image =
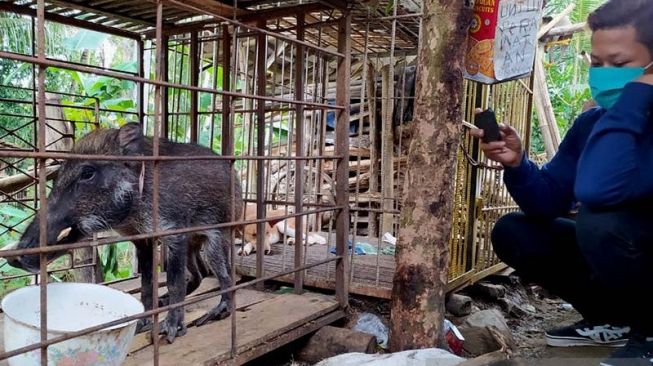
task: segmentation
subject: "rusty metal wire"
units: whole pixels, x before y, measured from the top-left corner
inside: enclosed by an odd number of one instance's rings
[[[295,292],[303,292],[303,278],[305,270],[334,262],[337,269],[337,299],[343,307],[348,300],[343,274],[346,267],[345,248],[348,227],[347,218],[346,170],[340,162],[348,158],[345,125],[341,123],[336,135],[337,146],[332,154],[318,153],[304,153],[304,140],[301,136],[306,111],[323,116],[319,123],[322,127],[326,121],[326,111],[334,111],[341,122],[346,121],[349,102],[345,84],[349,69],[349,40],[346,36],[351,19],[347,16],[339,20],[338,26],[344,31],[337,52],[311,44],[300,36],[295,38],[267,30],[265,23],[254,27],[226,17],[222,20],[227,24],[222,28],[216,27],[214,32],[222,32],[222,37],[201,37],[202,41],[224,41],[223,54],[231,42],[233,49],[237,49],[241,28],[248,30],[261,41],[269,43],[272,38],[294,45],[289,49],[297,70],[302,70],[305,57],[317,57],[316,65],[337,61],[338,90],[336,94],[337,104],[328,104],[323,91],[321,97],[315,93],[305,101],[302,90],[309,73],[295,72],[293,90],[280,97],[266,95],[266,74],[261,68],[266,52],[261,52],[256,72],[259,79],[256,93],[238,92],[227,86],[219,90],[215,84],[210,88],[199,86],[196,81],[188,85],[166,81],[164,63],[157,61],[154,81],[144,77],[142,62],[145,50],[143,43],[139,43],[140,68],[138,72],[130,73],[82,64],[49,59],[44,54],[44,22],[46,18],[45,0],[38,0],[36,15],[39,36],[37,40],[38,56],[1,51],[0,58],[31,64],[39,70],[39,77],[32,89],[39,92],[32,102],[4,98],[1,102],[32,104],[39,117],[23,116],[31,120],[24,126],[39,125],[37,142],[24,141],[29,148],[0,148],[0,158],[13,159],[33,159],[39,163],[31,182],[38,178],[39,191],[34,196],[34,202],[39,201],[41,233],[39,248],[1,251],[0,257],[34,254],[40,254],[41,314],[47,313],[46,289],[48,272],[45,258],[48,253],[101,246],[118,242],[148,239],[156,240],[162,237],[211,229],[232,227],[249,224],[258,224],[260,231],[264,223],[272,220],[296,218],[301,233],[301,218],[330,212],[339,218],[336,245],[338,253],[325,260],[315,261],[302,258],[305,247],[299,241],[296,246],[296,260],[292,269],[268,275],[260,271],[257,279],[213,293],[188,299],[181,303],[160,308],[155,300],[153,310],[136,315],[68,334],[54,339],[46,340],[47,320],[45,315],[41,317],[41,342],[0,355],[0,360],[40,348],[42,364],[47,364],[47,346],[115,325],[152,316],[155,334],[158,326],[158,314],[219,295],[230,294],[234,297],[237,290],[290,274],[295,274]],[[45,162],[51,160],[59,161],[72,160],[133,161],[151,164],[153,168],[153,232],[138,235],[97,238],[93,240],[49,247],[46,238],[46,182],[48,175],[39,173],[46,170]],[[162,231],[158,224],[160,163],[166,161],[187,161],[191,160],[225,160],[234,163],[244,161],[256,161],[259,168],[258,179],[262,183],[262,167],[277,162],[293,162],[298,171],[295,175],[295,201],[269,199],[259,183],[255,193],[259,204],[294,204],[296,211],[283,216],[267,217],[260,215],[254,220],[238,220],[236,211],[231,213],[232,219],[226,223]],[[153,152],[151,156],[130,157],[107,155],[89,155],[47,150],[45,144],[45,106],[64,108],[76,108],[62,103],[45,103],[45,70],[51,67],[82,72],[135,82],[138,86],[139,110],[121,113],[137,116],[142,123],[153,123]],[[267,112],[282,113],[288,111],[295,112],[296,152],[287,156],[266,154],[261,150],[263,143],[264,119],[258,119],[258,142],[256,155],[236,155],[233,146],[236,114],[258,113],[262,118]],[[159,151],[160,137],[166,137],[171,115],[175,117],[174,123],[184,123],[178,117],[186,114],[196,121],[199,115],[223,115],[222,133],[231,137],[223,141],[222,156],[162,156]],[[324,161],[330,161],[340,180],[345,179],[345,185],[332,186],[338,193],[337,202],[323,203],[319,199],[322,193],[315,194],[315,199],[304,203],[301,188],[304,183],[303,161],[320,167]],[[217,105],[219,95],[222,99],[222,106],[211,111],[197,111],[197,104],[189,114],[178,110],[169,113],[167,99],[168,89],[188,90],[195,99],[200,92],[212,94],[212,105]],[[157,60],[162,61],[168,39],[163,33],[163,4],[173,4],[186,8],[190,6],[173,0],[157,0],[156,5],[155,37]],[[147,113],[143,97],[145,84],[154,87],[154,114]],[[235,316],[232,316],[231,353],[235,359],[237,342]],[[237,75],[235,51],[234,57],[226,56],[222,67],[234,69],[228,75]],[[156,262],[153,267],[153,298],[158,298],[158,275]],[[234,108],[239,100],[257,101],[256,108]],[[191,33],[191,48],[203,49],[197,33]],[[316,73],[322,75],[322,86],[328,81],[321,69],[314,67],[313,84],[317,91]],[[99,100],[95,98],[96,107],[78,107],[85,110],[99,112],[114,112],[109,109],[99,108]],[[154,341],[152,359],[154,366],[159,364],[158,343]],[[197,141],[198,132],[196,123],[191,125],[191,140]],[[98,263],[94,263],[70,266],[75,269],[92,267]],[[230,271],[235,276],[235,265],[232,259]],[[158,258],[157,246],[153,245],[153,255]],[[263,268],[263,256],[259,256],[259,266]],[[214,63],[220,54],[216,47]],[[190,8],[202,14],[204,9]],[[235,259],[234,244],[230,256]],[[235,314],[234,300],[231,311]],[[211,119],[211,134],[214,127]]]

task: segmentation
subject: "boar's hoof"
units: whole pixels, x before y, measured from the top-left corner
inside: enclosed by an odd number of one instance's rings
[[[184,336],[187,331],[186,326],[183,322],[183,310],[178,308],[170,311],[167,316],[164,322],[161,323],[160,330],[159,334],[165,334],[168,343],[172,344],[177,336]]]
[[[216,320],[222,320],[230,315],[230,307],[228,301],[221,301],[216,307],[212,309],[203,316],[195,321],[194,325],[198,327],[206,324],[211,321]]]
[[[141,333],[152,330],[152,322],[150,318],[145,318],[143,319],[139,319],[137,323],[136,330],[136,334]]]

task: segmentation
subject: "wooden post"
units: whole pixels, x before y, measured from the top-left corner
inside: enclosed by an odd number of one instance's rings
[[[299,101],[304,101],[305,83],[304,77],[305,57],[305,51],[303,46],[297,45],[297,55],[295,61],[295,99]],[[298,103],[295,107],[295,142],[296,156],[301,157],[305,156],[304,147],[304,105]],[[303,196],[304,160],[295,160],[295,181],[294,190],[295,212],[300,213],[303,209]],[[304,240],[296,240],[295,245],[294,262],[295,268],[301,267],[303,259]],[[305,20],[305,14],[301,12],[296,16],[297,32],[296,38],[303,42],[305,32],[304,28]],[[294,284],[294,293],[299,294],[303,293],[304,272],[300,271],[295,273]],[[303,232],[304,217],[298,215],[295,219],[295,233],[301,236]]]
[[[190,45],[190,80],[191,86],[197,87],[200,70],[200,60],[199,47],[198,32],[191,32]],[[198,106],[198,93],[195,89],[191,91],[190,110],[190,139],[191,143],[198,143],[199,139],[199,129]]]
[[[234,135],[230,125],[231,111],[231,98],[227,95],[222,95],[222,115],[221,120],[222,126],[221,155],[232,155],[234,142],[232,141]],[[223,43],[223,74],[222,87],[223,91],[231,91],[231,41],[231,36],[228,25],[223,25],[222,31]],[[217,69],[213,71],[217,73]]]
[[[382,186],[382,208],[383,210],[381,226],[382,231],[378,235],[382,235],[388,232],[392,232],[394,219],[394,215],[388,212],[393,209],[394,199],[394,165],[393,161],[394,151],[394,143],[392,123],[394,98],[394,65],[391,64],[383,66],[381,70],[382,78],[382,147],[381,152]]]
[[[147,110],[145,103],[146,99],[145,94],[145,83],[139,81],[137,84],[138,87],[137,91],[138,113],[139,124],[144,127],[146,108]],[[140,77],[144,77],[145,73],[145,46],[143,40],[137,41],[138,75]]]
[[[162,87],[161,101],[162,123],[162,136],[165,138],[173,138],[170,135],[169,94],[169,87]],[[161,69],[164,71],[161,76],[163,81],[169,81],[168,71],[169,65],[169,54],[170,54],[168,46],[169,38],[164,35],[161,39],[161,47],[164,47],[161,53],[157,52],[157,64],[161,63]],[[157,48],[160,47],[157,43]]]
[[[362,81],[368,83],[368,103],[370,130],[370,158],[371,162],[370,169],[370,174],[369,193],[376,193],[379,191],[378,186],[379,177],[378,176],[379,169],[378,168],[378,153],[377,142],[378,138],[377,127],[376,98],[375,71],[371,64],[368,68],[367,80]],[[370,212],[369,225],[369,236],[374,237],[380,236],[377,221],[377,214],[374,212]]]
[[[265,96],[266,90],[266,76],[265,72],[266,50],[266,33],[258,32],[256,40],[257,49],[256,84],[256,94],[259,96]],[[265,198],[265,180],[264,161],[259,159],[256,163],[256,192],[257,214],[257,220],[265,219],[266,215]],[[257,156],[265,156],[265,100],[256,100],[257,110],[256,114],[257,122]],[[256,277],[259,278],[263,277],[264,247],[264,241],[265,223],[260,221],[257,225],[257,260]],[[264,29],[266,25],[264,19],[257,23],[258,29]],[[261,291],[264,287],[264,283],[260,282],[255,286]]]
[[[396,270],[393,281],[390,347],[393,352],[411,349],[432,347],[443,343],[442,327],[445,310],[445,294],[449,264],[449,243],[454,193],[454,182],[451,178],[455,172],[456,159],[459,146],[462,114],[463,60],[468,28],[471,18],[471,9],[462,1],[438,0],[424,0],[423,5],[423,22],[416,75],[416,97],[412,139],[410,143],[406,176],[404,195],[396,257]]]
[[[350,221],[349,210],[349,189],[348,185],[349,171],[349,146],[350,82],[351,56],[351,13],[345,12],[339,22],[338,51],[345,56],[338,59],[337,70],[337,81],[336,104],[346,108],[337,111],[336,134],[336,155],[342,156],[343,160],[338,163],[336,174],[336,205],[342,207],[336,214],[336,254],[341,257],[335,263],[336,297],[341,307],[346,307],[348,303],[348,285],[346,279],[348,271],[347,257]]]

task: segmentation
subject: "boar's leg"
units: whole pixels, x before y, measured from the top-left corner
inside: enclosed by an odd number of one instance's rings
[[[152,242],[149,238],[144,240],[138,240],[134,241],[139,269],[141,273],[141,300],[144,306],[145,311],[151,310],[153,307],[152,272],[153,265],[152,248]],[[138,321],[136,333],[139,333],[151,330],[152,326],[152,322],[150,318],[143,318]]]
[[[186,279],[185,272],[187,265],[188,238],[185,234],[161,238],[162,242],[167,245],[167,285],[170,305],[183,302],[186,295]],[[166,340],[172,344],[177,336],[182,336],[186,334],[186,327],[184,323],[184,311],[182,306],[169,311],[160,328],[160,334],[167,334]]]
[[[211,268],[219,280],[221,289],[226,289],[232,286],[232,280],[230,275],[229,256],[229,239],[232,233],[227,229],[221,231],[215,230],[208,232],[207,237],[208,242],[206,250],[207,259]],[[219,304],[193,323],[197,326],[202,326],[210,321],[224,319],[230,315],[231,305],[231,294],[225,294],[221,296]]]
[[[198,288],[201,283],[202,279],[208,275],[207,271],[200,253],[201,243],[200,246],[196,246],[192,245],[188,250],[187,266],[190,276],[187,281],[186,288],[186,295],[189,295]],[[169,303],[169,293],[166,293],[159,298],[159,307],[167,306]]]
[[[186,295],[190,294],[194,291],[199,287],[204,276],[200,269],[200,264],[199,264],[202,260],[199,248],[192,248],[191,252],[188,256],[188,264],[187,262],[188,269],[191,275],[189,281],[188,279],[187,284]]]
[[[200,273],[202,278],[208,277],[211,273],[205,262],[200,249],[200,251],[197,252],[196,261],[198,267],[199,273]],[[227,257],[228,259],[228,254]]]

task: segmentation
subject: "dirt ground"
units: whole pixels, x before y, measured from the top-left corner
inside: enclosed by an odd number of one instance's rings
[[[486,282],[503,286],[506,290],[505,300],[499,301],[475,294],[473,286],[460,292],[473,298],[475,311],[495,308],[503,313],[511,330],[517,346],[516,358],[508,362],[502,362],[496,365],[544,365],[595,366],[613,350],[595,347],[573,348],[552,348],[545,345],[544,332],[548,329],[571,324],[581,319],[580,315],[561,300],[549,295],[539,287],[523,284],[515,275],[490,277]],[[347,320],[340,325],[352,327],[361,313],[370,312],[380,317],[388,324],[390,316],[390,303],[387,301],[351,295],[350,300],[350,314]],[[306,366],[308,365],[294,360],[293,354],[303,343],[298,341],[272,354],[250,363],[253,366]],[[520,311],[506,312],[506,299],[513,307],[519,307]],[[455,324],[459,324],[463,321],[447,314],[447,318]]]

